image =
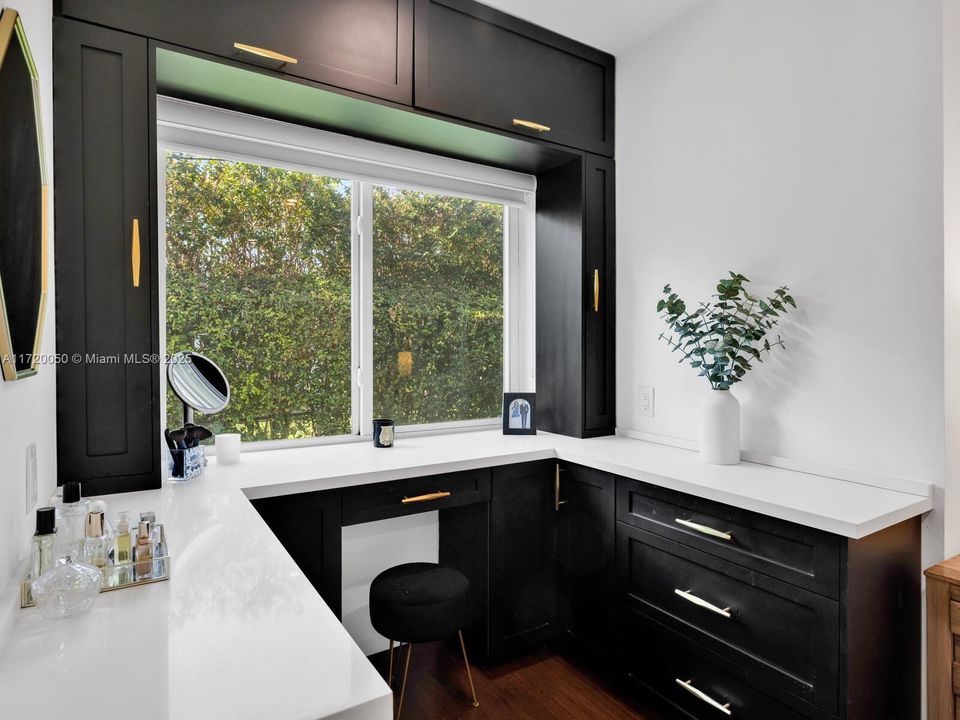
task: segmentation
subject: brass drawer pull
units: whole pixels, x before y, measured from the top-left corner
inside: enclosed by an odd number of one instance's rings
[[[732,617],[730,607],[721,608],[692,594],[691,590],[685,590],[675,589],[675,594],[695,605],[710,611],[728,619]]]
[[[679,518],[675,518],[676,523],[700,533],[730,542],[733,538],[731,533],[717,530],[708,526],[703,525],[687,520]]]
[[[242,52],[246,52],[252,54],[265,58],[288,64],[297,64],[299,59],[278,52],[241,43],[235,41],[234,47]]]
[[[595,269],[593,279],[593,308],[595,312],[599,312],[600,292],[600,288],[599,269]]]
[[[700,700],[728,716],[732,716],[733,714],[729,703],[722,704],[712,698],[708,695],[692,685],[692,680],[684,681],[676,677],[675,681],[678,685]]]
[[[554,495],[555,505],[555,511],[559,512],[560,506],[566,504],[566,500],[560,500],[560,474],[562,470],[559,463],[555,463],[555,491]]]
[[[548,132],[552,129],[550,127],[533,121],[516,118],[513,118],[512,123],[515,126],[520,126],[539,132]]]
[[[401,500],[402,504],[406,504],[430,501],[447,497],[448,497],[452,494],[448,491],[438,491],[434,492],[412,497],[405,497]]]
[[[141,250],[140,239],[139,220],[135,217],[132,222],[131,251],[132,284],[135,288],[140,286],[141,262]]]

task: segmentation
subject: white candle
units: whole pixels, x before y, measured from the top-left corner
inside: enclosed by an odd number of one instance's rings
[[[218,464],[223,465],[235,464],[239,461],[240,455],[241,435],[238,433],[224,433],[216,435],[215,439],[216,455]]]

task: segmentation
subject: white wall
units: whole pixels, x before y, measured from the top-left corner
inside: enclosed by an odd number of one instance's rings
[[[945,398],[946,422],[946,472],[944,518],[944,557],[950,557],[960,553],[960,452],[960,373],[956,372],[960,365],[960,2],[956,0],[943,0],[943,125],[944,147],[944,276],[945,298]]]
[[[10,597],[6,591],[14,587],[16,566],[25,555],[34,523],[32,510],[28,512],[25,506],[26,447],[36,441],[38,452],[38,499],[45,505],[56,486],[55,379],[55,368],[46,365],[36,376],[13,382],[0,382],[0,602],[0,636],[12,613],[12,604],[5,601]],[[44,140],[52,202],[52,65],[51,0],[0,0],[0,7],[12,7],[20,13],[40,77]],[[53,215],[51,201],[50,216],[50,243],[49,291],[42,346],[42,353],[53,353],[55,347],[53,265]]]
[[[745,273],[758,293],[788,283],[801,308],[783,330],[788,349],[772,357],[734,390],[742,403],[742,448],[759,453],[914,478],[944,485],[941,55],[941,4],[935,1],[809,0],[788,3],[765,0],[727,0],[702,5],[617,60],[618,210],[618,426],[623,429],[696,440],[697,407],[707,384],[657,340],[662,326],[654,310],[660,289],[667,281],[688,301],[705,299],[728,269]],[[926,518],[924,562],[942,558],[942,520],[938,511]],[[640,417],[637,387],[656,387],[655,418]]]

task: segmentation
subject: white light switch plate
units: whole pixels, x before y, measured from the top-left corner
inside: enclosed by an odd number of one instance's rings
[[[37,447],[35,442],[27,446],[26,451],[25,484],[25,500],[26,508],[25,512],[29,514],[37,505]]]
[[[641,386],[638,390],[639,416],[651,418],[654,417],[654,388],[647,386]]]

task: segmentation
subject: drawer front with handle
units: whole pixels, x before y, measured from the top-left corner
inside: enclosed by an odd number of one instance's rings
[[[350,525],[480,502],[488,502],[490,494],[490,471],[486,469],[408,479],[348,488],[343,491],[343,525]]]
[[[618,478],[617,497],[617,512],[618,520],[735,563],[835,599],[839,598],[840,566],[840,546],[837,536],[817,530],[625,478]]]
[[[619,615],[623,630],[618,636],[620,663],[633,681],[670,703],[679,712],[668,716],[691,718],[699,720],[798,720],[809,718],[824,720],[830,716],[803,702],[783,695],[739,666],[655,623],[644,619],[631,610],[623,608]]]
[[[761,676],[831,712],[836,712],[839,677],[839,603],[619,522],[617,543],[620,553],[618,564],[622,602],[642,613],[725,656]]]

